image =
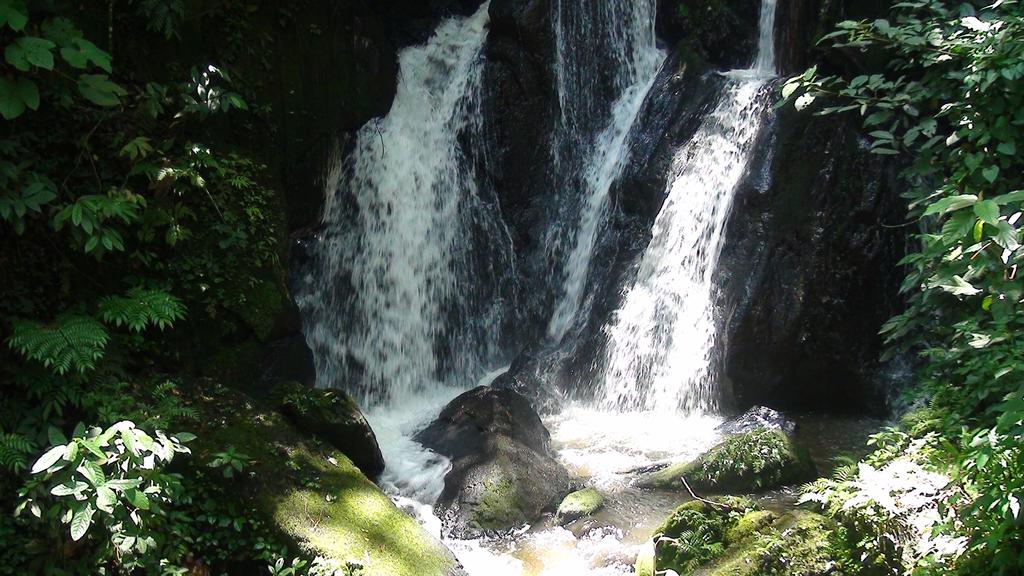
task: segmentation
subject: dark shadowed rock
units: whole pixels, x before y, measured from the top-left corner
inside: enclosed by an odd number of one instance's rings
[[[781,110],[772,130],[765,137],[764,153],[736,194],[717,275],[722,297],[722,381],[738,408],[767,403],[783,409],[817,409],[850,411],[885,410],[887,388],[879,327],[901,307],[898,293],[901,276],[897,263],[904,253],[905,230],[896,226],[904,209],[893,166],[869,153],[854,123],[842,118],[822,118],[788,108]]]
[[[490,532],[505,531],[535,520],[548,510],[553,509],[570,489],[569,474],[555,459],[550,447],[550,435],[526,398],[512,390],[481,387],[463,394],[446,406],[436,421],[415,436],[417,442],[452,459],[452,469],[445,478],[445,488],[437,504],[445,535],[457,537],[470,537]]]
[[[384,471],[385,463],[374,432],[354,401],[349,395],[340,390],[313,389],[296,382],[286,382],[277,386],[271,393],[271,397],[278,409],[299,429],[306,433],[319,437],[346,455],[369,479],[375,479]]]
[[[491,385],[491,387],[511,390],[527,398],[531,403],[535,411],[541,414],[550,414],[559,410],[563,403],[564,398],[555,390],[550,387],[543,376],[545,365],[541,363],[544,356],[527,351],[519,355],[511,365],[508,371],[496,378]]]

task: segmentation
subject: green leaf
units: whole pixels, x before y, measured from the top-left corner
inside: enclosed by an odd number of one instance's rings
[[[1024,201],[1024,190],[1019,190],[998,196],[993,200],[1000,205],[1004,205]]]
[[[999,176],[1000,170],[998,166],[991,166],[984,169],[982,172],[983,177],[990,183],[994,183]]]
[[[0,77],[0,113],[6,120],[11,120],[21,115],[26,108],[37,110],[40,102],[38,88],[32,80],[24,77],[18,77],[15,81],[8,78]]]
[[[79,69],[83,69],[87,68],[90,62],[108,73],[112,72],[111,59],[110,55],[91,42],[82,38],[78,38],[60,50],[61,55],[66,62],[73,67]]]
[[[999,220],[1000,212],[999,204],[991,200],[985,200],[979,202],[974,205],[974,212],[976,216],[986,223],[995,226]]]
[[[76,510],[71,522],[70,533],[73,541],[78,541],[85,535],[91,525],[95,511],[90,504],[85,504],[84,506]]]
[[[108,107],[120,104],[120,98],[127,95],[127,91],[117,84],[109,80],[107,75],[84,74],[79,76],[78,83],[78,87],[81,94],[90,101],[100,106]]]
[[[941,199],[929,205],[924,214],[926,216],[936,214],[943,214],[956,211],[975,204],[978,200],[977,195],[958,195]]]
[[[77,481],[73,483],[60,484],[53,487],[50,492],[52,495],[60,497],[79,494],[89,487],[87,483]]]
[[[47,431],[48,439],[51,445],[64,445],[68,442],[61,431],[54,426],[50,426]]]
[[[1009,142],[1005,142],[998,144],[997,151],[1005,155],[1014,156],[1016,153],[1016,147],[1013,141]]]
[[[136,489],[130,489],[125,492],[125,496],[132,505],[141,510],[149,510],[151,505],[149,498],[142,492]]]
[[[0,26],[7,25],[11,30],[20,31],[24,29],[28,21],[27,11],[23,1],[4,0],[0,4]]]
[[[1009,250],[1015,250],[1020,246],[1017,232],[1009,223],[1004,220],[1000,220],[997,225],[998,232],[994,239],[998,245]]]
[[[101,486],[97,488],[96,501],[96,507],[101,511],[108,513],[112,513],[115,505],[116,505],[118,500],[113,490],[106,486]]]
[[[947,282],[938,283],[938,287],[954,295],[963,296],[971,296],[979,294],[982,291],[965,281],[960,275],[955,275]]]
[[[33,37],[21,37],[5,48],[5,60],[17,69],[23,71],[28,71],[32,66],[48,70],[53,70],[54,60],[52,50],[56,47],[55,43],[45,38]]]
[[[66,451],[66,447],[62,445],[60,446],[55,446],[42,455],[33,465],[31,469],[31,474],[37,474],[45,471],[62,459]]]
[[[93,486],[98,488],[102,486],[106,483],[106,479],[102,469],[96,462],[87,461],[77,468],[77,471],[83,475]]]

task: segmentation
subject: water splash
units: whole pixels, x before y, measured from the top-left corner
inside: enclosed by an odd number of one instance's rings
[[[774,70],[775,0],[765,0],[761,9],[758,53],[752,69],[730,72],[722,95],[715,109],[704,121],[693,138],[677,153],[665,203],[656,220],[651,241],[643,255],[636,280],[626,292],[623,303],[606,329],[608,340],[606,354],[602,406],[620,410],[708,411],[717,408],[718,394],[713,367],[716,332],[713,304],[713,279],[735,190],[746,171],[771,98],[765,89]]]
[[[296,291],[306,319],[306,338],[315,354],[319,386],[350,388],[368,405],[412,396],[419,391],[466,385],[481,366],[495,363],[496,348],[512,282],[507,279],[512,270],[511,245],[508,232],[478,184],[476,171],[485,154],[479,113],[483,47],[487,34],[488,2],[471,17],[444,22],[425,45],[406,49],[400,55],[400,72],[396,98],[387,117],[368,123],[358,134],[354,147],[341,172],[338,191],[328,199],[323,230],[313,250],[313,264]]]

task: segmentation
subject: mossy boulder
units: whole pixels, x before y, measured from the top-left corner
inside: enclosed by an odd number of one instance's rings
[[[797,444],[781,430],[760,429],[730,437],[692,462],[674,464],[641,478],[639,484],[648,488],[671,489],[686,489],[682,479],[693,489],[719,493],[752,493],[810,480],[816,476],[816,470],[808,451]]]
[[[748,500],[737,498],[718,498],[708,501],[693,501],[681,506],[655,531],[653,559],[649,549],[637,559],[637,574],[661,574],[668,570],[681,574],[708,576],[814,576],[851,574],[851,568],[856,566],[843,528],[832,520],[819,514],[798,510],[781,515],[760,509]]]
[[[668,568],[682,574],[688,574],[694,569],[722,555],[726,549],[726,533],[736,525],[745,514],[756,509],[755,504],[744,498],[724,497],[706,501],[695,500],[679,506],[672,514],[654,533],[656,574]]]
[[[778,519],[778,515],[771,511],[765,510],[752,510],[744,515],[733,525],[725,532],[724,541],[726,545],[732,545],[742,541],[751,536],[770,526]]]
[[[548,510],[553,510],[570,489],[569,473],[555,458],[550,446],[550,435],[527,398],[512,390],[481,387],[461,395],[444,408],[436,421],[415,436],[418,442],[452,460],[452,468],[445,478],[445,486],[437,505],[444,533],[455,537],[464,538],[510,530],[536,520]]]
[[[364,474],[373,480],[383,472],[385,463],[374,432],[354,401],[349,395],[340,390],[313,389],[296,382],[286,382],[277,386],[270,395],[280,411],[299,429],[322,439],[345,454]]]
[[[461,573],[456,559],[440,542],[394,505],[343,453],[327,443],[320,443],[305,435],[278,412],[226,387],[210,384],[194,390],[192,405],[199,411],[203,425],[198,431],[191,461],[201,463],[211,461],[213,454],[230,447],[248,457],[248,466],[233,481],[239,485],[232,493],[263,515],[293,547],[341,564],[352,561],[365,565],[365,576],[444,576]]]
[[[860,573],[841,527],[827,517],[811,512],[798,510],[788,513],[771,524],[763,525],[743,539],[730,545],[725,553],[716,560],[692,573],[702,576],[813,576],[830,575],[839,576],[856,573]],[[751,519],[756,524],[767,517],[759,516]]]
[[[565,497],[557,509],[556,516],[556,522],[561,525],[567,524],[588,516],[592,515],[604,506],[604,497],[595,488],[585,488],[585,489],[574,492]]]

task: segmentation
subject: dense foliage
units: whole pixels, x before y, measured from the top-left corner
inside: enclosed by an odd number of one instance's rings
[[[923,438],[944,471],[952,475],[958,489],[944,503],[953,514],[940,529],[968,536],[967,551],[957,559],[932,569],[940,573],[953,568],[964,574],[1016,574],[1024,570],[1024,372],[1022,340],[1016,338],[1024,320],[1021,310],[1024,281],[1019,269],[1023,256],[1020,231],[1024,193],[1024,47],[1024,7],[1015,0],[998,0],[993,3],[959,3],[923,0],[893,4],[890,19],[843,23],[824,40],[837,54],[860,55],[864,60],[885,62],[877,73],[827,75],[814,68],[786,83],[782,94],[800,109],[815,107],[819,114],[860,113],[874,153],[903,161],[909,211],[908,230],[915,230],[916,248],[902,260],[908,271],[903,287],[908,308],[882,328],[894,352],[911,349],[921,355],[920,384],[912,394],[928,404],[926,425],[917,425],[902,446]]]
[[[224,121],[245,125],[253,118],[226,71],[205,61],[167,67],[179,80],[169,80],[163,67],[116,68],[112,45],[154,45],[174,36],[187,13],[183,2],[111,2],[101,10],[78,9],[74,3],[0,0],[0,116],[0,341],[0,507],[0,540],[4,553],[0,574],[199,574],[239,564],[274,574],[334,573],[308,558],[294,558],[275,531],[237,499],[234,483],[246,469],[246,456],[226,445],[207,462],[193,462],[188,444],[201,424],[196,410],[183,401],[185,381],[194,377],[180,361],[180,351],[225,341],[240,333],[264,337],[274,316],[256,305],[275,295],[281,282],[281,215],[262,163],[217,138]],[[106,30],[106,43],[88,39],[86,30]]]

